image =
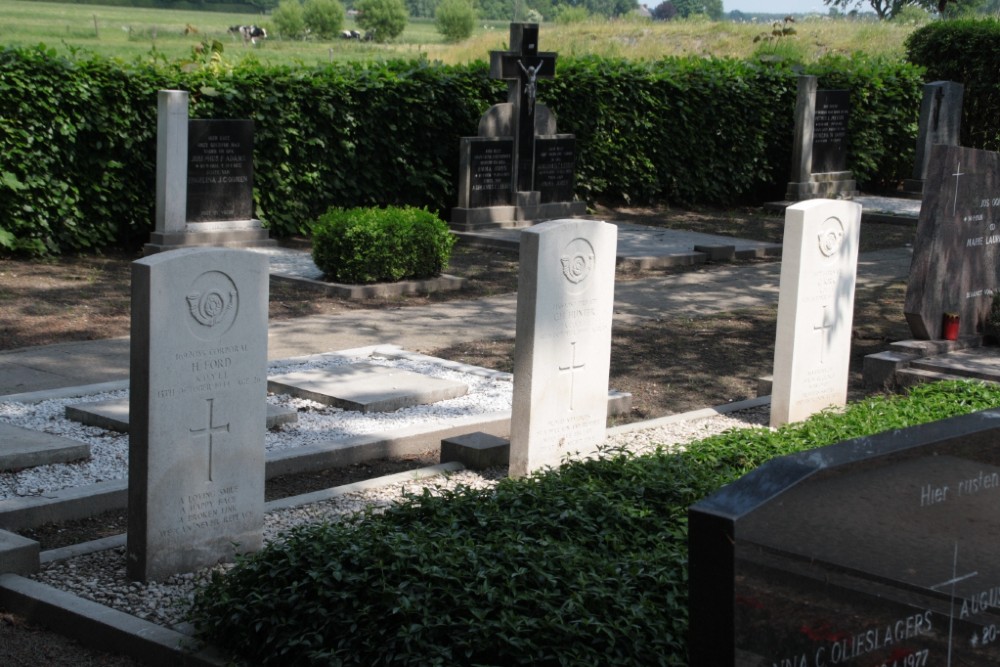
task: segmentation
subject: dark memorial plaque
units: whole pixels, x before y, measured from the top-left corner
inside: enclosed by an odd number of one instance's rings
[[[1000,234],[996,227],[1000,219],[1000,153],[952,146],[934,145],[931,151],[903,311],[912,332],[917,339],[941,338],[943,313],[950,312],[959,314],[960,335],[981,333],[992,302],[993,293],[1000,287]]]
[[[850,90],[817,90],[816,97],[813,132],[812,173],[840,172],[847,170],[848,146],[848,123],[850,111]]]
[[[239,221],[253,219],[253,122],[249,120],[190,120],[188,128],[187,222]]]
[[[485,207],[511,204],[513,197],[513,139],[498,139],[497,140],[475,141],[468,142],[469,158],[469,207]]]
[[[950,665],[985,667],[1000,664],[1000,453],[1000,411],[992,410],[845,442],[773,460],[689,508],[690,662],[691,667],[739,666],[744,667],[932,667]]]
[[[534,180],[534,190],[539,191],[541,203],[572,201],[574,196],[575,138],[571,134],[562,136],[550,137],[538,136],[535,141]]]

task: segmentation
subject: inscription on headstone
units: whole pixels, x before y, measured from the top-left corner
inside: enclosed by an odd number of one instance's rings
[[[749,667],[830,667],[844,665],[900,667],[962,665],[984,667],[1000,664],[1000,566],[995,555],[1000,532],[1000,459],[995,444],[1000,436],[1000,411],[990,411],[848,441],[771,461],[691,507],[689,515],[690,630],[689,651],[691,667],[734,665]]]
[[[480,140],[474,137],[468,144],[469,158],[469,182],[468,205],[472,207],[481,207],[511,204],[513,195],[511,186],[513,155],[513,141],[509,139]]]
[[[209,248],[175,250],[132,263],[132,298],[129,481],[128,576],[140,580],[156,580],[232,558],[237,551],[255,551],[262,543],[266,388],[268,268],[266,256],[246,251]]]
[[[599,221],[561,220],[536,225],[521,232],[515,355],[510,448],[510,475],[524,475],[547,466],[558,466],[568,454],[592,455],[605,438],[617,230],[616,226]]]
[[[770,422],[775,427],[788,422],[800,421],[827,407],[844,405],[846,401],[850,357],[854,293],[860,231],[861,205],[850,201],[814,199],[787,207],[783,244]]]
[[[202,222],[240,220],[249,220],[253,218],[253,122],[248,120],[190,120],[188,134],[189,146],[188,151],[187,222]]]
[[[813,173],[837,172],[847,170],[847,156],[848,122],[850,111],[850,90],[817,90],[813,136]]]
[[[535,166],[534,189],[540,192],[540,198],[542,203],[572,200],[574,188],[575,154],[575,138],[571,135],[558,135],[553,137],[537,137],[535,145]]]
[[[1000,287],[1000,203],[1000,154],[961,147],[936,145],[932,149],[904,305],[906,318],[915,339],[941,338],[943,313],[948,312],[958,313],[961,336],[981,333],[995,293]]]

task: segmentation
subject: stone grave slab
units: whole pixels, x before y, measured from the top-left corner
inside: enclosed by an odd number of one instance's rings
[[[0,423],[0,471],[15,470],[56,463],[65,463],[90,457],[90,448],[88,444],[60,436],[4,423]]]
[[[462,396],[468,392],[468,387],[464,383],[438,378],[434,378],[408,371],[361,362],[333,368],[297,371],[268,378],[268,390],[277,393],[283,393],[316,401],[324,404],[367,413],[374,412],[389,412],[416,405],[429,404]]]
[[[605,439],[613,305],[617,228],[609,223],[586,220],[558,220],[530,227],[521,233],[510,448],[510,476],[521,476],[546,467],[557,467],[569,455],[589,456]]]
[[[772,384],[772,402],[770,425],[776,427],[788,422],[800,421],[825,408],[843,406],[846,402],[860,230],[861,205],[850,201],[814,199],[786,208]]]
[[[1000,537],[1000,459],[995,443],[1000,436],[1000,411],[993,410],[853,440],[774,459],[689,508],[690,628],[689,648],[692,667],[723,665],[823,667],[836,664],[893,665],[996,665],[1000,659],[1000,563],[995,556]]]
[[[1000,153],[953,146],[934,145],[932,149],[913,249],[913,256],[904,304],[904,312],[913,336],[918,339],[942,338],[942,318],[945,311],[959,314],[959,335],[980,335],[995,292],[1000,288],[1000,232],[996,229],[1000,218]]]
[[[129,429],[129,398],[94,401],[67,406],[65,412],[66,418],[87,425],[115,431],[127,433]],[[269,429],[298,420],[298,414],[293,410],[268,404],[266,408],[266,428]]]
[[[161,253],[132,263],[132,306],[130,371],[127,576],[137,580],[156,580],[232,559],[237,553],[258,550],[263,542],[265,457],[264,451],[267,356],[268,263],[266,257],[254,252],[206,247]]]

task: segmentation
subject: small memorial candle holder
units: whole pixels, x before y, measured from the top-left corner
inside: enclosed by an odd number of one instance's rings
[[[943,339],[952,341],[957,340],[959,331],[959,317],[958,313],[948,312],[943,313]]]

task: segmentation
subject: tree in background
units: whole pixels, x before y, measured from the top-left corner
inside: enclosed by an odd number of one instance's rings
[[[885,20],[894,18],[904,7],[915,6],[930,11],[946,12],[946,7],[953,3],[958,5],[967,4],[962,0],[864,0],[875,12],[879,19]],[[863,4],[863,0],[824,0],[825,4],[832,7],[842,8],[846,11],[852,7],[858,7]]]
[[[285,39],[298,39],[304,36],[306,27],[303,8],[299,0],[281,0],[277,8],[272,12],[271,20],[280,36]]]
[[[723,15],[723,7],[722,0],[671,0],[678,14],[682,18],[686,18],[698,15],[704,15],[713,20],[720,20]]]
[[[337,35],[343,27],[345,16],[345,10],[339,0],[305,0],[303,7],[303,15],[304,21],[311,33],[324,39],[330,39]]]
[[[652,11],[652,15],[655,20],[661,20],[668,21],[673,19],[678,15],[678,11],[674,4],[670,0],[666,0],[655,7]]]
[[[356,21],[361,28],[372,34],[375,41],[380,42],[387,42],[401,35],[408,22],[408,15],[406,7],[402,0],[360,0],[355,5],[355,9],[359,12]]]
[[[435,19],[437,31],[444,36],[447,42],[458,42],[468,38],[472,34],[476,19],[476,13],[471,0],[441,0],[435,12]]]

